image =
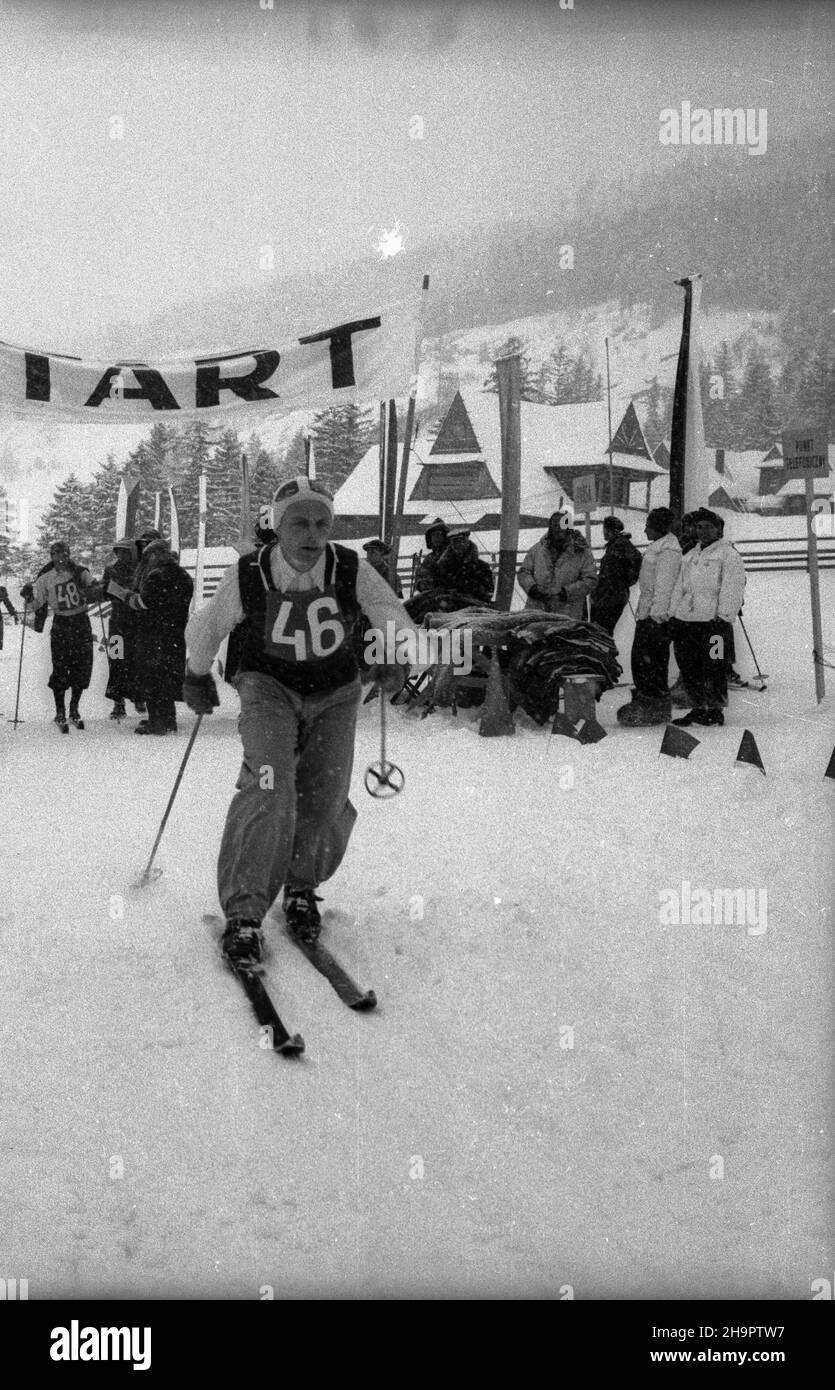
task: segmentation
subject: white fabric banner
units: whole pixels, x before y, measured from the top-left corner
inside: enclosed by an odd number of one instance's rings
[[[413,373],[420,292],[407,299],[291,340],[255,350],[143,362],[134,361],[94,362],[0,343],[0,409],[20,415],[107,422],[191,419],[216,413],[245,411],[253,423],[258,414],[283,415],[298,410],[321,409],[351,401],[368,402],[408,394]]]

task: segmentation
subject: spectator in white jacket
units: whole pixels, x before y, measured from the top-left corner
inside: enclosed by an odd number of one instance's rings
[[[721,521],[714,513],[703,507],[696,514],[696,530],[699,543],[684,559],[671,599],[671,621],[683,683],[693,701],[693,708],[677,724],[720,725],[724,723],[723,707],[727,704],[727,684],[726,645],[728,625],[733,623],[742,605],[746,581],[744,563],[735,548],[721,536]]]
[[[673,593],[682,565],[682,551],[678,540],[672,532],[673,514],[668,508],[660,507],[650,512],[645,523],[645,531],[649,544],[644,554],[639,575],[640,594],[636,612],[636,623],[631,655],[631,666],[634,689],[631,701],[618,710],[617,717],[620,723],[630,727],[666,723],[673,713],[668,688],[669,651],[671,638],[669,616]]]

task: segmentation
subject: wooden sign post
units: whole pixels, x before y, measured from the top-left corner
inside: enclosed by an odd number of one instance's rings
[[[587,544],[591,546],[590,518],[592,513],[597,507],[597,480],[594,472],[576,478],[573,483],[573,504],[575,512],[585,512],[585,532]]]
[[[803,477],[805,485],[808,557],[812,615],[814,671],[817,703],[821,703],[825,694],[825,689],[817,543],[813,512],[813,478],[829,476],[827,437],[810,429],[791,428],[782,432],[783,465],[787,478]]]

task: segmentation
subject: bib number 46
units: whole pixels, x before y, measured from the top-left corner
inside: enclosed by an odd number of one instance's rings
[[[288,646],[294,650],[291,658],[300,663],[311,658],[324,658],[341,645],[345,637],[345,629],[339,618],[334,616],[339,610],[336,599],[331,596],[324,596],[310,602],[304,614],[305,625],[288,632],[287,626],[295,605],[287,599],[281,602],[271,633],[271,642],[275,647]]]

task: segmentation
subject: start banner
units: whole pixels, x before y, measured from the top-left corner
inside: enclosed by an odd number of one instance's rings
[[[420,294],[277,345],[248,350],[163,360],[95,362],[53,353],[21,348],[0,342],[0,410],[31,417],[37,411],[54,419],[113,422],[184,418],[225,411],[283,415],[298,410],[321,409],[351,401],[368,402],[408,394],[414,366]]]

